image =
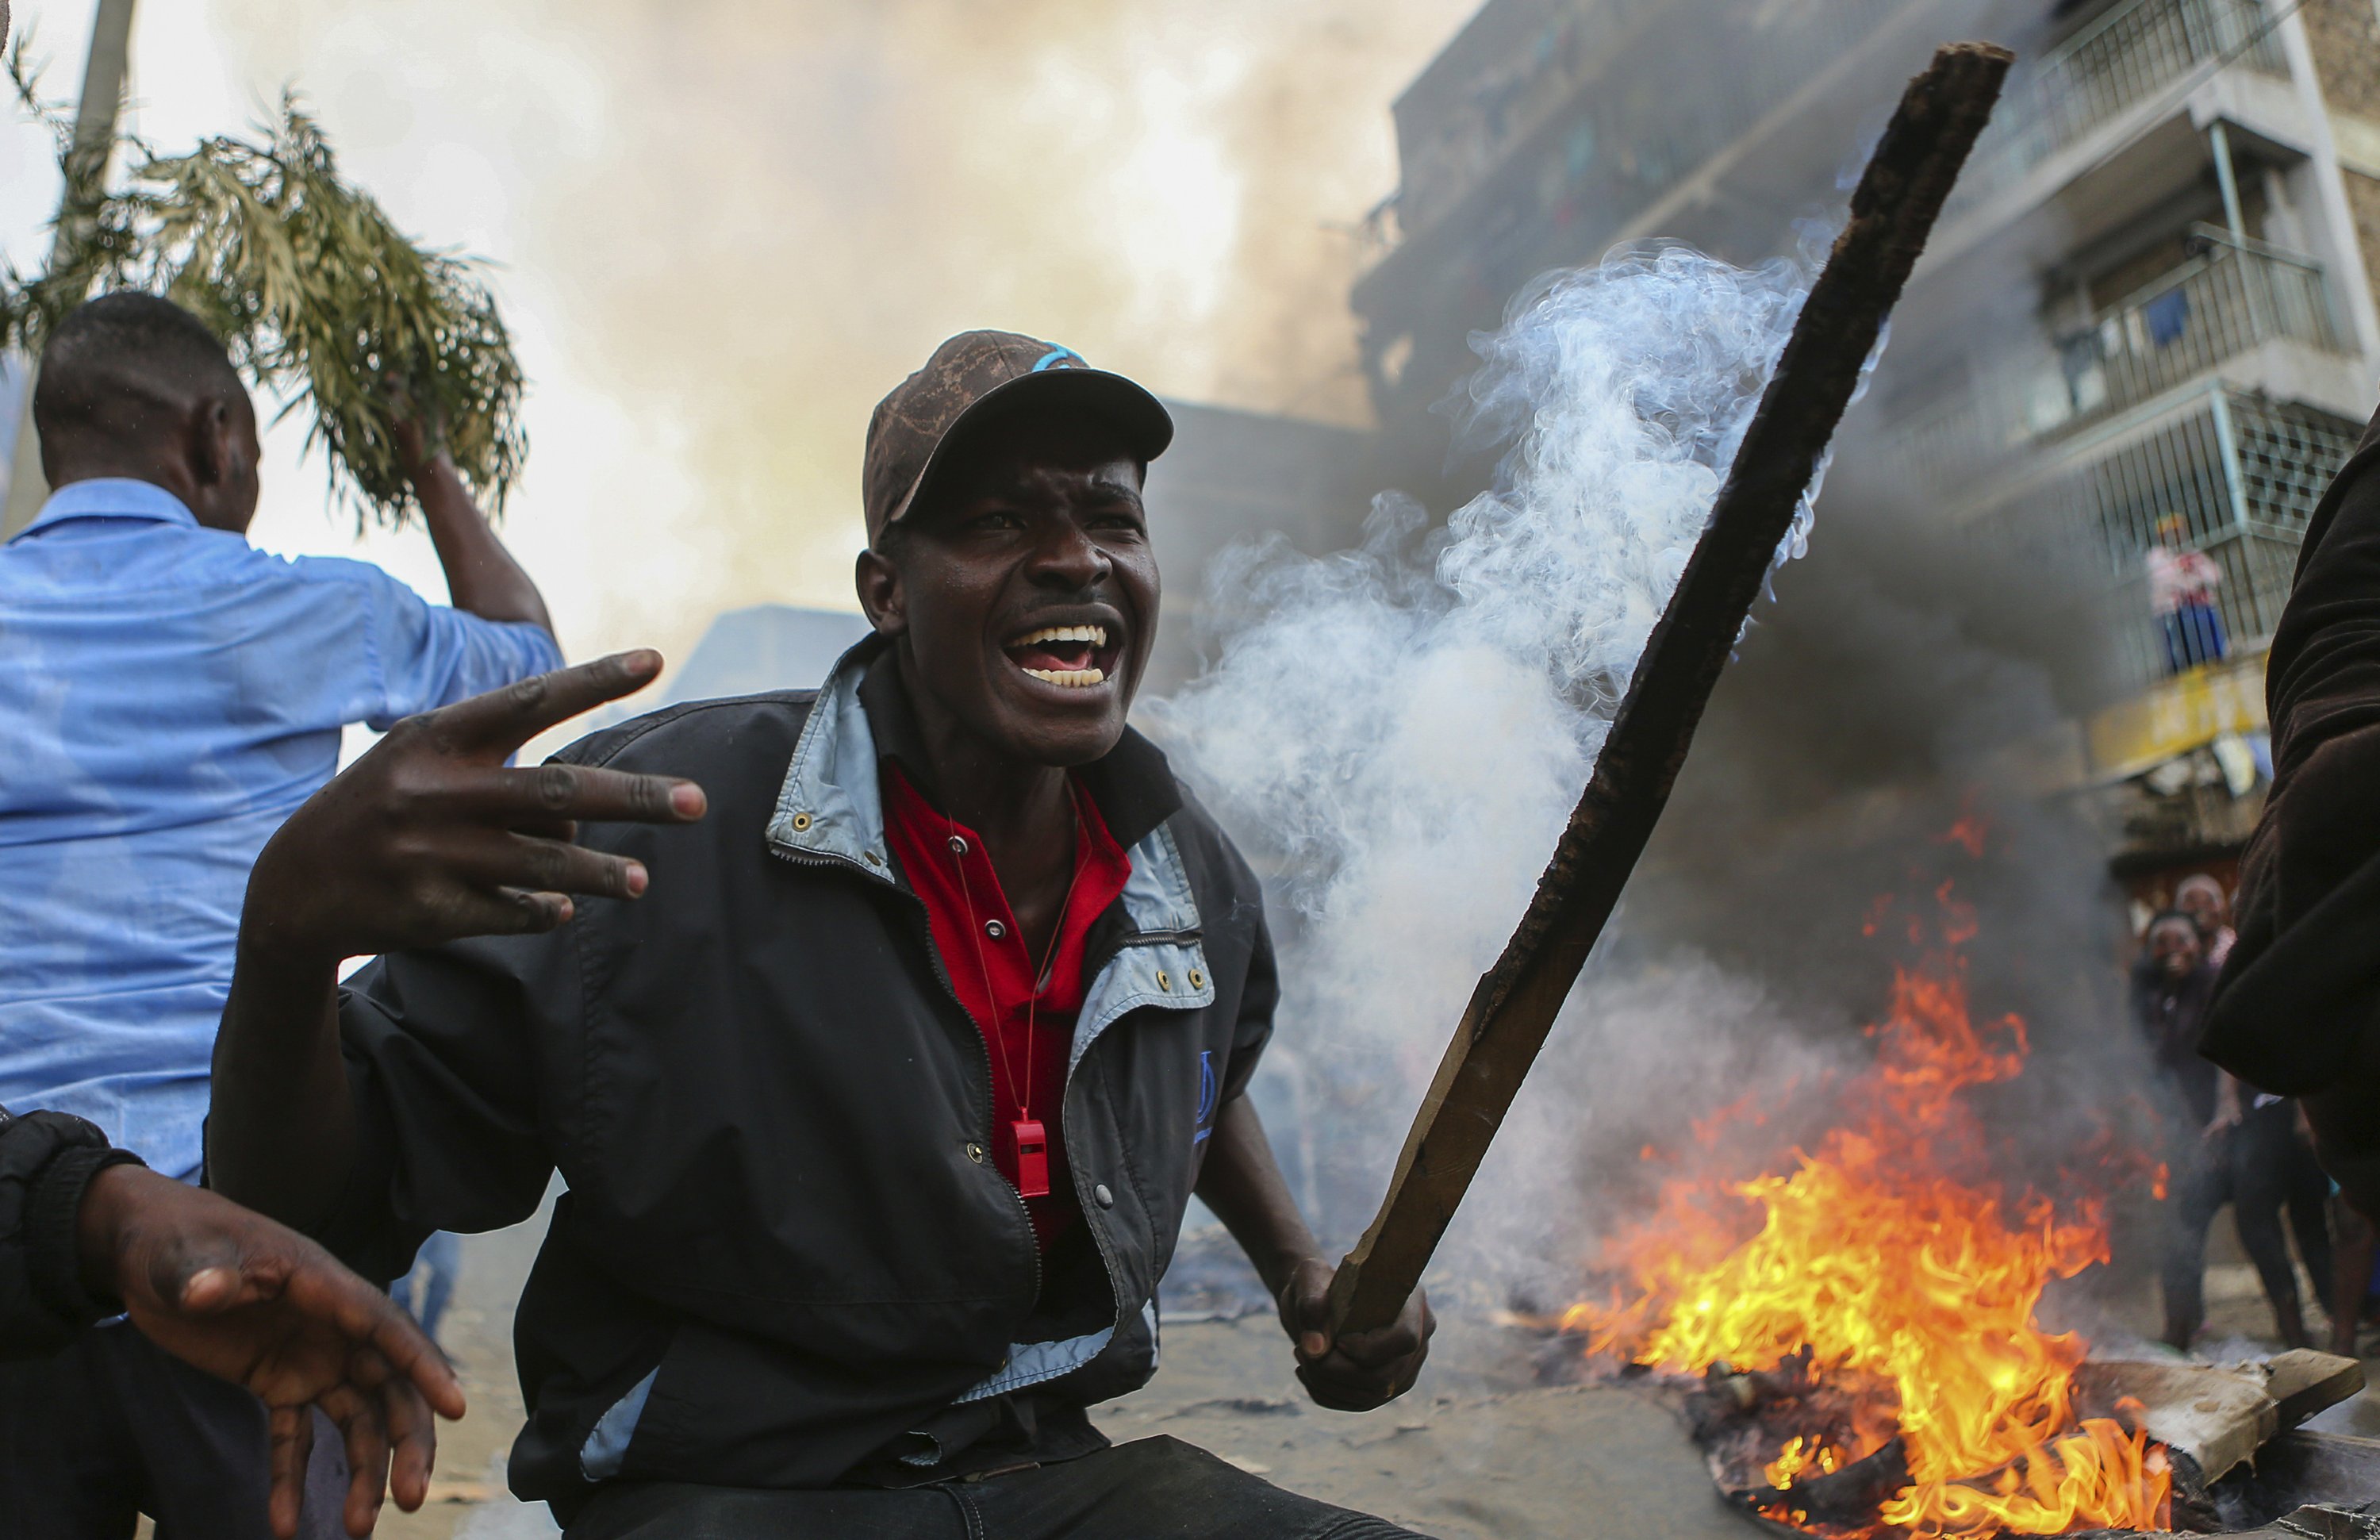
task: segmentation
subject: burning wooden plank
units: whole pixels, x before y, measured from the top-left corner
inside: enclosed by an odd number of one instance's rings
[[[1713,507],[1708,525],[1651,637],[1585,791],[1513,937],[1475,990],[1411,1130],[1378,1215],[1333,1279],[1333,1334],[1376,1329],[1392,1322],[1414,1290],[1651,835],[1708,698],[1891,310],[1998,94],[2013,55],[1987,43],[1943,47],[1907,90],[1852,195],[1850,219],[1810,294]]]
[[[2262,1362],[2223,1366],[2165,1361],[2098,1361],[2083,1364],[2074,1376],[2079,1401],[2094,1414],[2113,1414],[2128,1402],[2139,1425],[2156,1442],[2190,1457],[2190,1474],[2201,1486],[2211,1485],[2252,1459],[2270,1439],[2362,1390],[2365,1376],[2358,1360],[2298,1349]]]
[[[2120,1417],[2164,1449],[2176,1470],[2172,1523],[2189,1533],[2264,1533],[2255,1527],[2310,1503],[2366,1503],[2380,1494],[2380,1442],[2291,1432],[2307,1419],[2362,1390],[2362,1366],[2355,1360],[2300,1349],[2260,1362],[2218,1365],[2163,1360],[2087,1362],[2074,1375],[2079,1411],[2088,1417]],[[1905,1444],[1895,1437],[1862,1458],[1813,1476],[1797,1470],[1790,1485],[1774,1485],[1772,1451],[1846,1442],[1836,1431],[1857,1421],[1857,1399],[1813,1373],[1805,1352],[1770,1371],[1714,1371],[1678,1402],[1724,1498],[1754,1518],[1787,1533],[1867,1534],[1876,1529],[1888,1500],[1911,1484]],[[2104,1529],[2074,1532],[2094,1536],[2143,1535],[2172,1532]]]

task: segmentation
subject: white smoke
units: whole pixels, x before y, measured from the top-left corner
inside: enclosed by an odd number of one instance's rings
[[[1376,501],[1361,550],[1308,559],[1276,540],[1220,562],[1209,587],[1220,647],[1208,672],[1157,711],[1159,728],[1185,776],[1264,867],[1291,913],[1277,917],[1285,995],[1268,1077],[1289,1096],[1293,1125],[1277,1135],[1339,1240],[1369,1215],[1411,1113],[1472,987],[1507,938],[1586,777],[1648,636],[1682,571],[1807,288],[1804,268],[1781,261],[1749,272],[1670,244],[1621,251],[1596,267],[1548,276],[1512,301],[1503,330],[1473,337],[1483,364],[1452,404],[1459,443],[1506,448],[1492,486],[1432,532],[1420,507],[1391,493]],[[1742,1021],[1760,992],[1687,964],[1627,993],[1624,1011],[1598,1010],[1599,1031],[1699,1032],[1708,1010]],[[1566,1090],[1560,1125],[1652,1088],[1640,1052],[1615,1046],[1601,1061],[1621,1074]],[[1571,1182],[1579,1143],[1530,1163],[1536,1192]],[[1497,1160],[1534,1124],[1551,1128],[1542,1109],[1515,1118]],[[1801,554],[1810,518],[1807,504],[1779,557]]]

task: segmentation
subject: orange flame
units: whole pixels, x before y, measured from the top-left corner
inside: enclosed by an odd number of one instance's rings
[[[1901,1438],[1912,1483],[1883,1504],[1882,1526],[1929,1534],[2055,1534],[2077,1527],[2164,1528],[2171,1485],[2163,1450],[2120,1422],[2077,1415],[2072,1378],[2088,1348],[2077,1334],[2045,1332],[2034,1317],[2046,1285],[2108,1258],[2104,1211],[2095,1198],[2067,1207],[2030,1190],[2010,1201],[1989,1177],[1990,1146],[1963,1093],[2019,1075],[2027,1050],[2023,1023],[2010,1015],[1979,1031],[1968,1013],[1965,963],[1955,948],[1974,933],[1974,916],[1942,886],[1939,943],[1915,966],[1897,969],[1889,1015],[1869,1030],[1877,1058],[1849,1087],[1850,1116],[1784,1172],[1732,1182],[1679,1177],[1665,1183],[1653,1214],[1606,1244],[1601,1269],[1620,1281],[1609,1303],[1572,1305],[1562,1325],[1588,1334],[1591,1352],[1613,1352],[1673,1373],[1773,1369],[1804,1349],[1819,1380],[1862,1391],[1858,1431],[1846,1446],[1815,1433],[1787,1441],[1765,1471],[1779,1496],[1770,1516],[1813,1528],[1789,1500],[1793,1486]],[[1982,845],[1962,819],[1958,843]],[[1694,1132],[1705,1146],[1714,1137],[1707,1122]]]

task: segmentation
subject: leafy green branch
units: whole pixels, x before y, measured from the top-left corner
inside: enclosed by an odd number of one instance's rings
[[[410,515],[410,491],[391,429],[400,412],[440,426],[444,445],[485,507],[500,512],[528,454],[519,411],[524,382],[509,333],[474,260],[408,241],[370,195],[343,180],[320,125],[294,94],[284,94],[276,122],[259,126],[255,139],[210,136],[187,153],[164,156],[133,135],[119,139],[128,164],[118,185],[101,186],[105,157],[75,144],[71,115],[41,100],[20,45],[6,63],[21,102],[54,131],[67,184],[52,266],[28,280],[11,269],[0,275],[0,340],[37,352],[52,327],[88,294],[127,288],[164,295],[191,310],[224,339],[236,365],[261,388],[313,411],[306,446],[324,450],[334,493],[363,521],[402,526]]]

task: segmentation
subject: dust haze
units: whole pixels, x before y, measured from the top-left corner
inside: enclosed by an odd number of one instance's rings
[[[1349,422],[1366,414],[1345,292],[1355,269],[1352,226],[1397,180],[1388,102],[1475,7],[1472,0],[1172,0],[1150,4],[698,0],[663,6],[621,0],[528,0],[499,6],[449,0],[212,0],[218,31],[237,41],[243,77],[262,91],[292,79],[308,91],[360,175],[405,155],[381,180],[444,181],[415,200],[428,208],[459,186],[497,210],[500,295],[533,301],[561,371],[622,404],[629,443],[572,443],[543,434],[531,394],[532,456],[523,506],[546,540],[600,542],[608,557],[585,570],[604,590],[578,646],[651,642],[680,657],[717,609],[770,600],[850,608],[861,437],[871,405],[951,332],[988,324],[1053,337],[1167,394]],[[540,471],[556,455],[658,460],[666,482],[641,506],[553,507],[539,503]]]

